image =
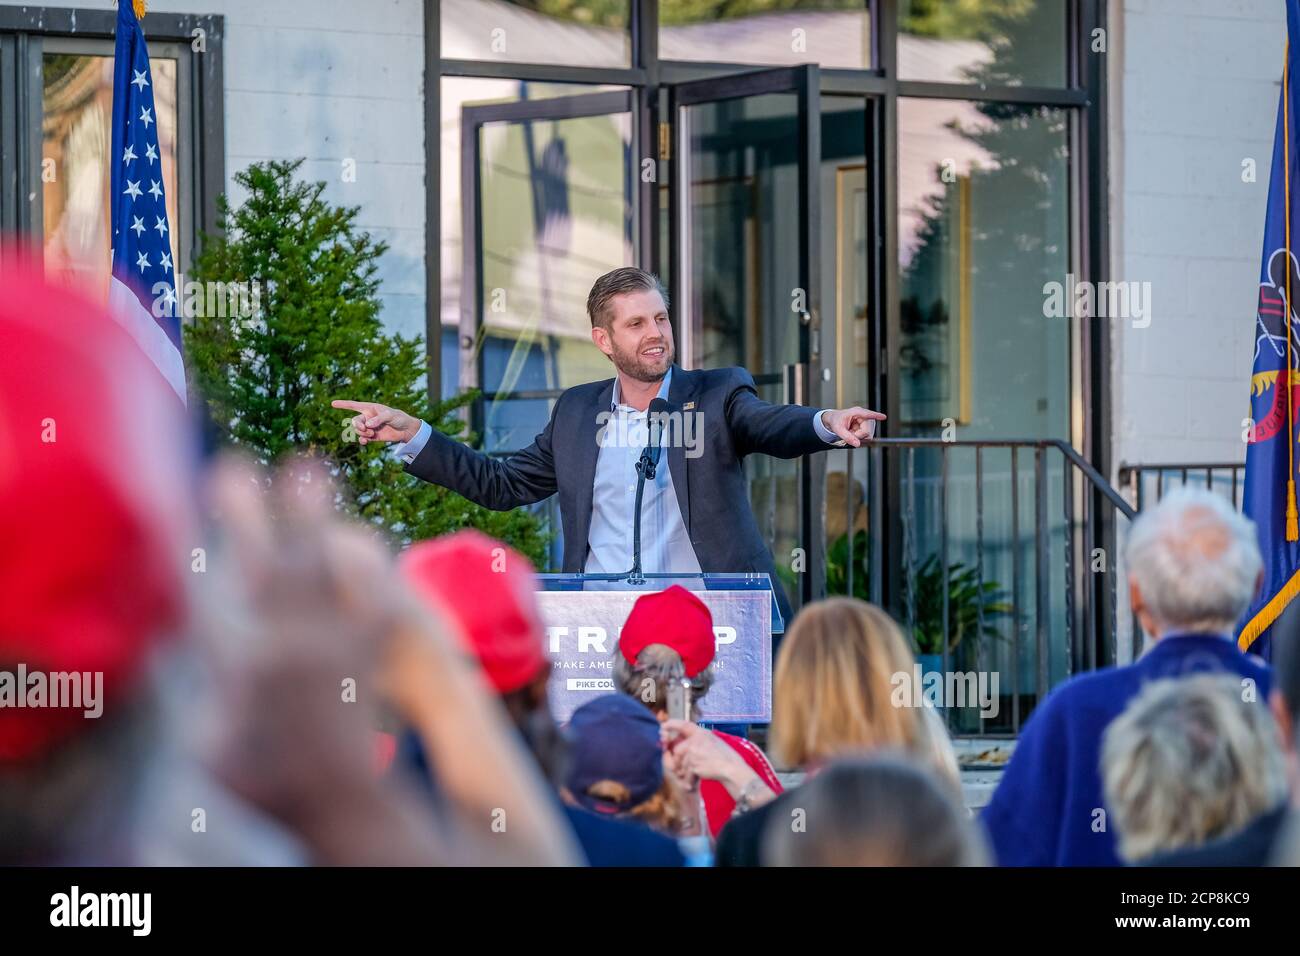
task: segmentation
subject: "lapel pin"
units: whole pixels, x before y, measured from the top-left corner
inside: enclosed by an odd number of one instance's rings
[[[695,402],[691,401],[683,404],[683,410],[691,410],[695,408]]]

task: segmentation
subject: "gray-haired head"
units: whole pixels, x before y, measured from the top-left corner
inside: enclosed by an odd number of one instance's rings
[[[1101,761],[1105,797],[1118,838],[1119,856],[1131,862],[1229,835],[1284,801],[1287,792],[1286,771],[1275,726],[1266,707],[1243,694],[1242,678],[1235,675],[1205,674],[1165,679],[1150,682],[1104,733]]]
[[[1181,488],[1166,494],[1157,505],[1141,513],[1132,527],[1127,544],[1126,558],[1129,576],[1154,627],[1154,636],[1180,631],[1228,633],[1246,611],[1257,590],[1262,564],[1254,524],[1235,510],[1225,497],[1205,490]]]

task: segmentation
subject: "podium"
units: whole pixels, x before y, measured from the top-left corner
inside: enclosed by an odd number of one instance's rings
[[[702,718],[712,722],[767,723],[771,720],[772,634],[784,632],[784,624],[767,573],[640,574],[636,579],[609,580],[609,575],[596,576],[577,573],[539,574],[541,588],[536,594],[546,631],[547,649],[553,668],[548,690],[552,713],[558,722],[566,724],[574,710],[591,699],[614,691],[612,664],[622,626],[638,597],[679,585],[696,594],[711,610],[715,635],[714,684],[699,704]]]

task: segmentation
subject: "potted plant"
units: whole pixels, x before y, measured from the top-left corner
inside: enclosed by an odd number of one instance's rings
[[[931,554],[916,570],[910,580],[905,579],[904,606],[914,608],[912,638],[923,673],[941,670],[945,651],[945,632],[947,636],[947,652],[949,661],[968,638],[1002,640],[1002,636],[995,623],[1014,615],[1015,610],[999,582],[991,581],[979,582],[977,568],[956,562],[949,565],[947,575],[943,574],[938,556]],[[943,605],[945,587],[947,592],[948,614],[946,629],[944,624]]]

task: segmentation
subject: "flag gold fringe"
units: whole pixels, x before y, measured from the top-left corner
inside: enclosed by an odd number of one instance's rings
[[[136,15],[137,19],[142,19],[146,16],[147,10],[146,0],[132,0],[133,4],[133,8]]]
[[[1263,608],[1261,608],[1242,630],[1238,637],[1238,646],[1244,652],[1248,651],[1251,645],[1265,630],[1273,624],[1287,606],[1300,592],[1300,571],[1297,571]]]
[[[1296,489],[1296,484],[1294,480],[1288,480],[1288,493],[1286,517],[1286,540],[1293,542],[1300,539],[1300,515],[1297,510]]]

